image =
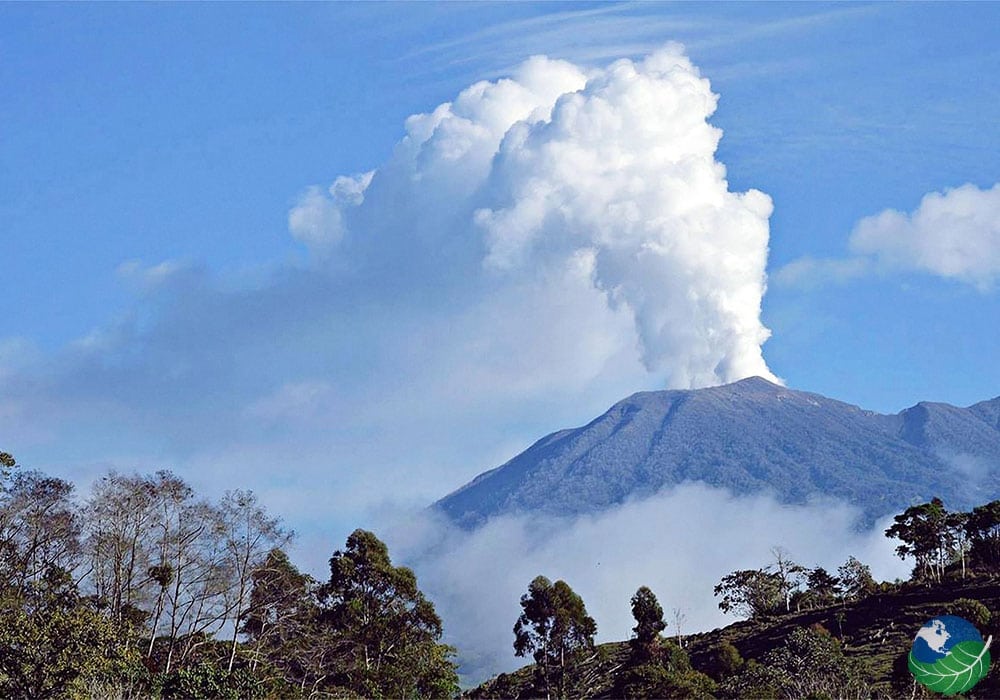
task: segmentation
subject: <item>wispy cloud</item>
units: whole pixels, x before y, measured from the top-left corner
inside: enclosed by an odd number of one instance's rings
[[[529,18],[498,23],[470,33],[425,46],[402,57],[401,62],[420,57],[431,67],[470,65],[481,66],[483,77],[492,77],[505,72],[526,56],[539,53],[591,65],[622,57],[636,57],[649,53],[668,40],[678,41],[700,56],[763,40],[796,36],[828,26],[867,16],[879,10],[876,5],[859,5],[807,12],[795,17],[773,19],[765,14],[735,13],[731,9],[703,7],[691,11],[687,6],[643,3],[620,3],[573,10],[552,12]],[[742,61],[734,57],[721,69],[736,72]],[[773,64],[770,69],[781,69],[783,65]]]
[[[782,287],[815,288],[831,284],[843,284],[869,273],[872,267],[871,261],[863,258],[833,259],[818,259],[806,256],[790,262],[771,274],[769,281]]]

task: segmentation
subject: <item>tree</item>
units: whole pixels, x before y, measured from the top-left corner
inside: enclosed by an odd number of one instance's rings
[[[822,567],[817,567],[807,573],[807,590],[810,606],[815,605],[821,606],[830,605],[836,601],[840,582],[838,578],[833,576]]]
[[[719,681],[734,675],[740,671],[744,664],[744,661],[738,649],[731,643],[727,641],[723,641],[720,645],[713,650],[710,663],[710,668],[713,676]]]
[[[588,615],[583,600],[565,581],[559,580],[553,584],[545,576],[538,576],[529,585],[528,592],[521,597],[522,612],[514,627],[514,651],[517,656],[522,657],[531,652],[536,663],[547,697],[552,692],[553,681],[559,697],[567,697],[567,676],[572,673],[576,653],[581,650],[592,648],[596,627],[594,619]]]
[[[654,650],[658,647],[659,638],[660,634],[667,626],[663,619],[663,610],[653,592],[647,586],[641,586],[631,598],[631,608],[633,616],[637,624],[633,629],[634,637],[631,643],[634,656],[645,659],[652,658]]]
[[[138,660],[134,652],[121,642],[116,626],[85,600],[81,599],[69,573],[57,567],[50,567],[38,578],[28,583],[24,590],[7,592],[0,600],[0,692],[3,697],[41,698],[83,694],[85,684],[99,685],[122,675],[127,668],[136,666]]]
[[[877,585],[871,573],[870,567],[864,564],[851,555],[846,562],[838,568],[839,590],[841,596],[847,601],[855,601],[863,598],[873,593],[876,589]]]
[[[782,604],[785,584],[779,574],[770,572],[765,569],[735,571],[724,577],[714,589],[714,596],[723,596],[718,607],[725,613],[732,612],[739,616],[752,619],[763,617],[775,613]]]
[[[970,559],[975,567],[995,572],[1000,571],[1000,500],[996,500],[984,505],[974,508],[967,518],[965,525],[965,530],[970,540]]]
[[[791,597],[799,586],[806,571],[805,567],[791,560],[789,552],[781,546],[772,547],[771,552],[775,559],[774,569],[779,585],[781,595],[784,601],[785,612],[791,612]]]
[[[24,594],[32,583],[36,582],[52,568],[60,568],[67,571],[75,569],[80,561],[80,523],[72,501],[73,485],[65,481],[48,477],[35,471],[13,473],[0,496],[0,587],[10,587],[19,595]]]
[[[621,676],[615,697],[632,698],[682,698],[686,700],[709,700],[715,697],[716,684],[710,677],[692,668],[683,650],[671,641],[665,641],[664,662],[647,662],[627,669]]]
[[[743,664],[737,673],[724,677],[719,684],[719,697],[739,699],[757,698],[770,700],[781,697],[780,690],[782,684],[779,672],[751,658]]]
[[[14,457],[9,453],[0,451],[0,493],[4,492],[6,482],[13,471],[18,465]]]
[[[674,635],[678,646],[682,648],[685,646],[685,641],[682,632],[683,626],[687,618],[687,616],[681,607],[674,607],[672,610],[672,617],[674,625]]]
[[[331,577],[320,593],[328,605],[322,619],[336,635],[341,669],[333,679],[340,685],[366,697],[400,697],[449,695],[457,691],[457,675],[450,659],[452,648],[437,643],[442,633],[441,622],[432,604],[418,588],[415,575],[409,568],[393,566],[386,545],[370,532],[358,528],[348,537],[345,549],[336,551],[330,561]]]
[[[272,549],[286,545],[293,535],[281,528],[280,519],[269,516],[251,491],[236,490],[226,492],[216,513],[215,536],[222,539],[225,565],[229,571],[231,584],[226,596],[228,600],[227,613],[233,620],[231,647],[227,671],[232,672],[236,656],[239,630],[243,624],[251,596],[253,574],[261,565]]]
[[[195,498],[194,490],[181,479],[168,471],[158,471],[153,479],[156,512],[151,533],[154,566],[149,569],[150,576],[161,585],[152,622],[152,631],[146,658],[152,662],[157,634],[162,635],[166,647],[160,667],[164,673],[170,673],[176,663],[183,663],[200,646],[208,642],[226,623],[229,610],[225,596],[231,585],[230,571],[226,566],[226,550],[221,538],[215,536],[219,517],[218,510],[206,501]]]
[[[167,572],[154,570],[152,541],[149,536],[155,517],[156,484],[150,478],[137,475],[124,475],[111,471],[96,483],[83,511],[87,534],[86,547],[91,571],[87,579],[93,594],[106,605],[111,619],[120,624],[126,620],[137,621],[139,608],[149,609],[156,595],[156,584]]]
[[[946,540],[952,551],[949,559],[953,560],[957,556],[961,565],[961,573],[963,580],[967,575],[967,556],[970,550],[970,540],[966,526],[968,520],[971,514],[963,512],[954,512],[948,514],[945,521]]]
[[[778,677],[784,697],[797,698],[829,698],[867,697],[870,689],[862,670],[845,656],[840,644],[826,629],[817,625],[810,628],[799,628],[792,631],[784,645],[765,654],[763,662]]]
[[[926,579],[940,581],[945,567],[950,561],[951,550],[953,543],[953,532],[949,522],[949,515],[940,499],[935,497],[928,503],[913,506],[894,518],[894,524],[886,530],[886,535],[900,540],[902,544],[895,549],[897,554],[901,559],[911,555],[916,561],[914,576],[919,580]]]
[[[280,671],[285,682],[297,686],[303,695],[309,695],[324,683],[332,671],[332,654],[336,648],[336,643],[329,631],[320,624],[320,607],[315,594],[316,585],[311,577],[300,572],[281,549],[273,549],[262,564],[253,571],[250,602],[241,631],[247,637],[254,656],[252,667],[255,671],[261,662],[266,662]]]

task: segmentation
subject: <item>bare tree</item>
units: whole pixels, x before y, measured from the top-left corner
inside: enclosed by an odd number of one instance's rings
[[[228,669],[232,670],[236,655],[238,635],[251,602],[252,580],[254,571],[265,563],[266,558],[272,549],[285,547],[292,535],[281,527],[279,518],[269,516],[251,491],[236,490],[225,493],[218,509],[215,533],[224,545],[225,565],[231,574],[231,586],[227,592],[228,608],[233,619],[232,641]]]
[[[678,646],[683,647],[684,645],[684,639],[682,633],[682,626],[686,621],[687,617],[681,608],[676,607],[672,609],[672,615]]]
[[[775,558],[774,569],[779,578],[779,583],[785,606],[786,612],[790,612],[790,604],[792,593],[799,588],[806,573],[806,568],[792,560],[789,552],[781,546],[776,546],[771,549],[772,556]]]
[[[138,474],[124,475],[112,471],[101,479],[94,487],[84,511],[88,536],[86,541],[91,568],[88,578],[93,591],[108,607],[109,614],[114,621],[120,623],[127,617],[136,622],[141,608],[148,608],[155,594],[155,578],[152,574],[154,542],[150,535],[156,513],[156,481]]]
[[[152,656],[156,635],[166,636],[167,652],[163,670],[169,673],[177,657],[184,658],[200,643],[198,636],[217,631],[225,625],[226,610],[223,598],[227,583],[222,562],[222,548],[213,538],[213,529],[218,516],[216,510],[205,501],[195,500],[193,490],[182,480],[169,472],[161,471],[156,473],[156,515],[154,521],[156,563],[149,570],[161,586],[152,623],[147,658]]]

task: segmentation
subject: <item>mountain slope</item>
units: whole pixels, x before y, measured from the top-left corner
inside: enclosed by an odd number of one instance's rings
[[[869,520],[936,495],[956,509],[1000,497],[1000,398],[963,409],[940,403],[921,403],[896,415],[882,415],[812,393],[791,390],[755,377],[728,385],[689,391],[639,392],[618,403],[585,427],[551,433],[505,464],[485,473],[434,505],[462,526],[474,527],[492,516],[511,513],[577,514],[599,512],[629,499],[651,495],[661,488],[686,481],[700,481],[742,493],[770,489],[785,502],[800,503],[815,495],[836,496],[861,507]]]

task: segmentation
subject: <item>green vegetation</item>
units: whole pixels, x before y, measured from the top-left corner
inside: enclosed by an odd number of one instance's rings
[[[247,491],[233,490],[214,503],[198,497],[183,481],[166,470],[150,475],[107,473],[81,502],[70,483],[21,468],[10,454],[0,452],[0,697],[232,698],[295,697],[381,698],[456,697],[459,692],[453,648],[440,643],[443,624],[409,568],[393,565],[387,547],[375,534],[359,529],[331,556],[329,578],[320,582],[299,571],[284,550],[293,535]],[[630,640],[595,646],[596,625],[583,600],[565,581],[538,576],[528,584],[514,628],[513,651],[535,662],[513,674],[502,674],[466,694],[470,697],[779,698],[931,697],[911,676],[906,657],[915,630],[930,618],[947,612],[969,619],[986,635],[1000,636],[1000,500],[963,513],[949,513],[941,500],[935,499],[899,513],[885,533],[899,540],[898,554],[916,562],[909,582],[877,583],[867,566],[852,556],[834,573],[800,565],[778,546],[769,564],[724,575],[714,590],[720,609],[745,619],[723,629],[667,639],[663,608],[651,588],[640,586],[629,601],[635,622]],[[1000,696],[1000,672],[995,667],[966,697]],[[674,627],[684,618],[675,608]]]
[[[499,676],[468,692],[468,697],[721,698],[930,698],[932,694],[915,682],[906,664],[915,631],[929,619],[942,614],[955,614],[972,621],[984,634],[999,638],[1000,568],[1000,500],[975,509],[969,513],[949,513],[939,498],[898,515],[886,535],[900,539],[899,556],[912,556],[917,561],[909,582],[876,583],[868,566],[852,556],[833,574],[821,567],[809,568],[796,563],[782,548],[772,549],[773,561],[762,568],[735,571],[723,577],[714,590],[721,609],[745,620],[712,632],[689,635],[684,648],[661,637],[666,628],[661,605],[649,587],[640,587],[630,601],[636,622],[630,641],[600,645],[576,656],[560,688],[543,685],[537,665]],[[964,697],[989,698],[1000,696],[1000,670],[995,668]],[[577,691],[563,694],[562,687]]]
[[[109,473],[97,482],[85,502],[77,503],[71,483],[21,469],[10,454],[0,452],[0,697],[235,698],[278,697],[449,697],[459,692],[452,648],[437,643],[443,630],[433,606],[420,592],[412,570],[392,565],[386,546],[374,534],[358,529],[348,538],[345,549],[332,554],[330,580],[320,583],[299,572],[282,549],[292,537],[277,518],[270,516],[250,491],[230,491],[215,504],[199,498],[184,481],[165,470],[151,475]]]
[[[593,648],[596,623],[588,614],[582,600],[565,581],[559,580],[553,584],[543,576],[538,576],[530,583],[528,591],[521,599],[522,612],[514,627],[514,652],[519,657],[531,653],[534,659],[538,684],[548,696],[555,692],[560,697],[566,697],[572,688],[573,695],[583,694],[577,683],[577,667],[581,654]]]

